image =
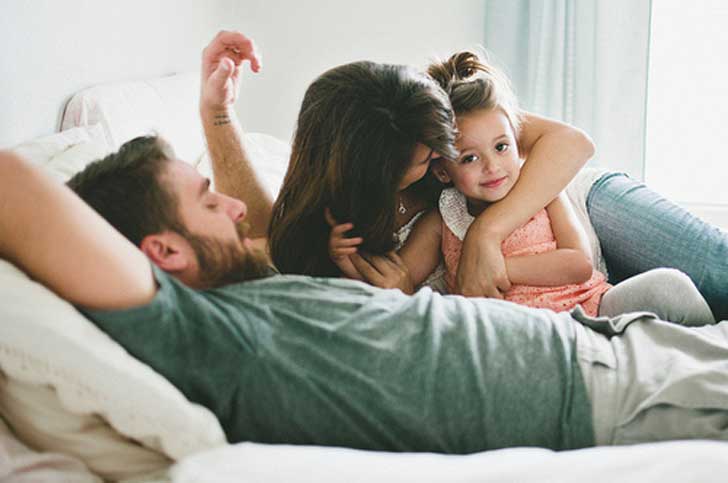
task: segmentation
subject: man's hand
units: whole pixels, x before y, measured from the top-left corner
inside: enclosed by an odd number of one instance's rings
[[[462,256],[459,262],[456,280],[456,292],[466,296],[486,297],[503,299],[503,294],[512,286],[506,270],[505,261],[501,249],[501,243],[496,240],[481,239],[477,240],[472,238],[470,247],[467,236],[463,246]]]
[[[256,52],[253,41],[240,32],[220,31],[203,52],[201,74],[201,95],[200,106],[202,110],[221,111],[233,106],[238,96],[240,76],[240,67],[245,60],[249,61],[251,70],[256,73],[260,70],[261,64],[260,58]]]
[[[392,251],[383,256],[379,256],[371,255],[364,257],[357,253],[348,256],[356,269],[364,278],[369,283],[375,286],[386,289],[395,288],[399,289],[406,294],[414,294],[414,287],[407,267],[396,252]]]
[[[244,201],[248,208],[247,222],[251,225],[250,238],[258,238],[266,236],[271,216],[273,199],[257,175],[245,149],[243,132],[233,106],[239,93],[240,67],[245,60],[249,61],[252,72],[257,72],[260,68],[260,59],[251,40],[239,32],[221,31],[204,50],[202,56],[201,79],[200,114],[209,153],[212,164],[215,187],[219,192]]]

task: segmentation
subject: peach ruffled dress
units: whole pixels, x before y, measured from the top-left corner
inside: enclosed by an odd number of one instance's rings
[[[581,305],[584,312],[591,316],[597,316],[602,295],[611,287],[602,273],[595,270],[589,280],[583,283],[548,287],[544,286],[514,285],[504,296],[505,300],[533,307],[550,309],[558,312],[572,309],[577,305]],[[467,202],[464,196],[454,188],[445,189],[440,198],[439,208],[443,220],[442,233],[442,251],[446,269],[446,281],[449,291],[453,291],[456,272],[462,249],[463,240],[468,228],[475,218],[467,212]],[[557,249],[556,242],[547,212],[543,209],[524,225],[509,235],[502,244],[502,250],[505,257],[539,254]]]

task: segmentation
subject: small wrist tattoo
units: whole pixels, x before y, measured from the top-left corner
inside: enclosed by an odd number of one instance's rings
[[[215,126],[219,126],[228,124],[231,122],[229,116],[226,114],[219,114],[214,116],[213,125]]]

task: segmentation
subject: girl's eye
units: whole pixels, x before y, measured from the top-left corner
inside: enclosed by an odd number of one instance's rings
[[[214,211],[217,209],[218,205],[216,204],[208,204],[207,207],[209,210]]]
[[[509,146],[507,143],[498,143],[495,148],[497,152],[504,152],[508,150]]]
[[[460,161],[461,164],[468,164],[472,162],[476,161],[479,159],[477,155],[472,154],[468,154],[468,155],[463,156]]]

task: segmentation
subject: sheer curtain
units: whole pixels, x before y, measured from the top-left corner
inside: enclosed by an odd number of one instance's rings
[[[644,175],[645,127],[651,0],[486,0],[485,46],[493,61],[505,70],[510,77],[523,108],[576,125],[590,134],[597,145],[597,152],[591,164],[629,173],[640,180]]]

